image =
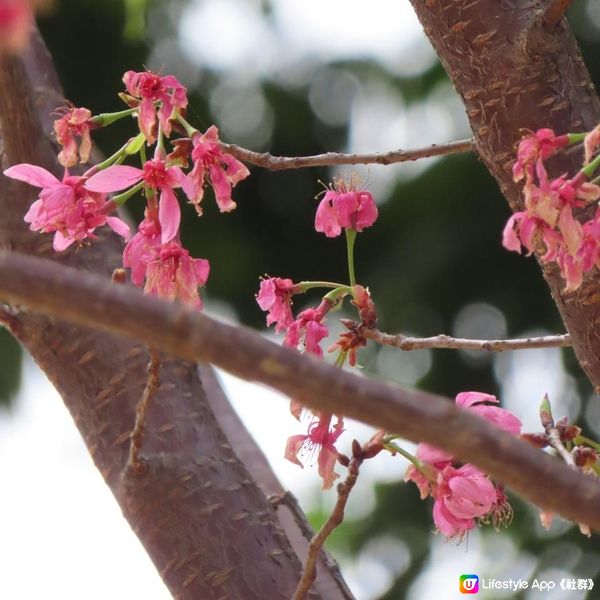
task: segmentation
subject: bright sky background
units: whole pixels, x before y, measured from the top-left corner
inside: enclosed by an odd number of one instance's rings
[[[34,364],[26,362],[24,384],[13,413],[0,413],[0,479],[3,488],[0,515],[0,598],[10,600],[123,600],[127,599],[162,600],[170,597],[94,466],[60,398]],[[268,116],[262,96],[253,85],[254,77],[272,77],[294,86],[312,78],[319,58],[374,58],[399,76],[424,69],[435,58],[407,1],[393,0],[345,0],[324,0],[318,3],[301,0],[276,0],[269,24],[258,19],[258,0],[198,0],[184,11],[180,29],[183,48],[196,68],[186,71],[190,81],[201,85],[201,69],[206,66],[231,72],[231,85],[216,93],[215,104],[223,107],[223,124],[233,123],[240,135],[260,140],[260,131],[244,131],[245,121],[235,124],[236,105],[225,102],[237,88],[268,136]],[[441,142],[468,134],[459,101],[442,90],[434,101],[407,110],[397,93],[369,80],[358,82],[337,72],[325,70],[310,93],[315,109],[335,119],[336,109],[318,87],[334,79],[340,90],[354,90],[349,109],[352,117],[349,150],[375,151]],[[240,414],[265,450],[282,482],[306,503],[321,497],[330,505],[334,499],[333,492],[321,496],[315,468],[300,469],[282,459],[286,436],[298,433],[298,424],[289,416],[287,401],[277,394],[226,376],[224,381]],[[455,583],[459,573],[485,570],[487,575],[528,573],[536,563],[534,557],[518,555],[504,538],[485,541],[475,532],[467,547],[435,542],[431,563],[410,594],[413,600],[429,597],[433,589],[438,600],[458,598]],[[573,418],[579,410],[573,384],[563,370],[558,351],[547,350],[523,354],[502,354],[495,364],[507,405],[517,411],[529,429],[537,429],[536,407],[544,393],[568,400],[562,407],[555,402],[555,415],[568,411]],[[394,576],[407,568],[408,554],[401,541],[389,536],[376,539],[356,560],[346,563],[345,572],[359,600],[369,600],[384,592]],[[397,480],[403,476],[405,462],[386,457],[367,463],[349,506],[349,519],[369,511],[373,505],[373,485],[376,480]],[[413,385],[428,371],[431,355],[390,352],[380,358],[388,375]],[[466,314],[457,315],[455,328],[462,336],[479,323],[472,335],[502,334],[502,317],[493,306],[473,305]],[[418,167],[408,165],[402,169],[384,171],[369,169],[374,185],[388,186],[396,177]],[[365,440],[370,429],[350,423],[341,450],[355,437]],[[168,64],[170,40],[158,47],[155,61]]]

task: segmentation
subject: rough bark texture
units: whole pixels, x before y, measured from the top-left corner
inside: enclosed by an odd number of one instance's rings
[[[150,402],[140,457],[147,467],[141,473],[126,468],[135,407],[144,389],[148,356],[146,348],[110,334],[71,325],[18,309],[10,320],[11,329],[59,390],[95,461],[134,530],[138,534],[175,598],[204,599],[290,598],[299,578],[301,566],[281,528],[275,511],[232,448],[215,419],[194,364],[168,359],[162,365],[158,390]],[[56,152],[48,135],[51,130],[50,112],[63,102],[49,56],[38,37],[24,56],[0,58],[0,156],[2,169],[20,162],[35,163],[57,173]],[[32,188],[0,176],[0,248],[54,258],[63,263],[110,277],[112,269],[120,263],[121,243],[113,236],[103,235],[100,241],[85,249],[70,250],[57,257],[51,250],[51,236],[30,233],[22,218],[37,193]],[[329,597],[346,598],[351,596],[341,593],[328,581]]]
[[[515,157],[515,144],[525,129],[535,130],[541,127],[551,127],[558,133],[590,130],[600,121],[600,102],[582,59],[576,42],[564,18],[550,26],[555,20],[556,1],[442,0],[411,0],[416,13],[463,101],[472,127],[477,152],[499,184],[513,211],[523,209],[521,188],[513,183],[511,170]],[[577,358],[597,391],[600,391],[600,336],[596,327],[600,320],[600,279],[596,270],[587,275],[580,289],[569,293],[563,291],[565,284],[555,266],[542,265],[543,273],[569,332]],[[574,172],[581,163],[581,155],[576,153],[564,153],[552,163],[552,173]],[[544,19],[548,10],[552,18]],[[525,289],[514,293],[528,293]]]

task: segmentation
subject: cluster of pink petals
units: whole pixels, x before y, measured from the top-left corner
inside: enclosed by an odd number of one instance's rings
[[[149,144],[153,144],[156,140],[156,132],[157,112],[155,103],[159,103],[158,114],[158,120],[164,134],[170,136],[172,128],[171,120],[175,117],[177,111],[182,111],[186,108],[188,103],[186,89],[175,77],[170,75],[162,77],[149,71],[141,72],[127,71],[123,77],[123,81],[129,94],[140,101],[138,105],[138,122],[140,130],[144,135]]]
[[[372,195],[368,191],[353,189],[352,185],[348,185],[340,180],[335,183],[335,188],[326,191],[317,208],[315,219],[315,230],[323,233],[328,237],[338,237],[343,229],[352,230],[360,232],[374,223],[378,215],[378,210]]]
[[[338,453],[334,445],[343,432],[343,421],[339,416],[335,425],[331,428],[332,415],[323,413],[313,417],[309,424],[307,434],[291,436],[288,440],[285,452],[285,458],[303,468],[303,465],[298,458],[298,453],[318,453],[318,471],[323,481],[323,489],[330,489],[338,475],[334,470],[338,457]]]
[[[331,300],[323,299],[318,308],[310,308],[300,312],[295,320],[288,326],[285,339],[283,343],[286,347],[297,349],[301,345],[304,351],[322,358],[324,353],[319,343],[329,334],[327,327],[322,322],[325,316],[332,306]]]
[[[197,288],[204,286],[209,276],[210,266],[207,260],[199,258],[195,259],[190,256],[188,251],[175,238],[163,244],[159,221],[151,217],[147,209],[145,218],[139,225],[138,232],[126,245],[123,256],[123,266],[131,269],[133,283],[139,286],[145,285],[145,292],[172,301],[176,300],[199,309],[203,307]]]
[[[453,467],[454,458],[451,454],[428,444],[422,443],[417,446],[416,456],[422,465],[421,470],[412,465],[408,469],[404,480],[411,480],[418,486],[422,500],[430,495],[435,499],[433,513],[434,521],[439,531],[449,537],[461,536],[467,531],[475,526],[475,519],[491,516],[495,513],[509,513],[506,509],[507,502],[505,497],[482,472],[472,465],[468,464],[459,468]],[[463,392],[456,396],[456,405],[471,411],[495,426],[517,436],[521,430],[522,423],[512,412],[487,403],[497,404],[498,400],[493,395],[477,392]]]
[[[159,207],[159,220],[162,233],[162,242],[166,243],[175,237],[178,232],[181,218],[180,207],[173,188],[182,186],[185,176],[179,167],[167,167],[166,162],[158,157],[145,162],[142,170],[136,167],[123,165],[113,165],[93,175],[88,179],[87,187],[92,190],[105,193],[119,191],[137,183],[143,179],[146,187],[156,191],[160,192]]]
[[[543,161],[555,154],[557,150],[568,145],[569,141],[568,135],[556,136],[553,130],[548,128],[542,128],[531,134],[523,137],[518,146],[517,153],[517,159],[513,167],[513,178],[517,182],[525,177],[527,181],[531,180],[533,176],[535,167],[543,167]]]
[[[63,148],[58,155],[58,160],[61,165],[65,167],[72,167],[76,165],[79,159],[81,163],[86,163],[89,159],[92,146],[90,134],[92,112],[87,109],[73,107],[66,110],[65,114],[54,122],[54,129],[57,141]],[[77,138],[80,138],[80,144],[78,144]]]
[[[129,238],[129,227],[117,217],[108,216],[115,208],[114,204],[110,203],[104,194],[98,193],[87,186],[88,182],[84,177],[70,176],[66,170],[61,182],[48,171],[40,167],[27,164],[18,164],[3,172],[7,176],[25,182],[36,187],[42,188],[38,199],[33,203],[25,217],[25,221],[29,223],[32,230],[46,233],[55,232],[53,246],[56,251],[63,251],[75,242],[81,242],[86,239],[96,237],[93,232],[96,228],[106,224],[125,239]]]
[[[268,326],[275,324],[275,331],[279,333],[286,330],[294,320],[291,309],[291,299],[294,294],[298,293],[298,287],[291,279],[285,278],[274,277],[261,280],[259,291],[256,297],[257,303],[262,310],[267,312],[266,322]]]
[[[29,0],[0,0],[0,53],[7,51],[15,51],[23,49],[27,42],[33,25],[33,11]]]
[[[582,224],[574,217],[573,210],[600,199],[600,187],[587,181],[582,173],[569,180],[563,175],[551,181],[548,177],[542,159],[552,154],[556,147],[557,140],[568,136],[560,138],[552,138],[553,143],[546,138],[535,141],[526,138],[519,147],[522,156],[517,162],[515,179],[525,173],[526,181],[524,190],[525,210],[514,213],[509,219],[503,231],[503,246],[509,250],[520,252],[522,245],[531,255],[539,244],[543,250],[542,259],[546,263],[556,262],[566,282],[566,290],[573,291],[581,285],[584,273],[600,264],[600,224],[598,211],[589,221]],[[524,143],[529,150],[521,152],[521,147]]]
[[[204,134],[196,133],[192,136],[193,149],[191,155],[193,166],[187,177],[185,191],[187,195],[199,214],[203,214],[200,204],[204,194],[204,187],[207,181],[213,187],[217,204],[221,212],[228,212],[234,209],[236,205],[231,196],[233,188],[242,180],[249,176],[249,171],[246,166],[231,155],[222,150],[219,140],[217,127],[213,125]]]

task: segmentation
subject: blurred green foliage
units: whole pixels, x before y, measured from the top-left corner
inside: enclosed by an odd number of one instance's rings
[[[381,316],[381,329],[427,335],[451,331],[458,312],[469,303],[488,303],[504,314],[509,335],[528,330],[562,331],[562,324],[535,261],[502,250],[499,236],[509,211],[494,181],[473,154],[441,159],[416,177],[398,179],[380,208],[382,215],[374,227],[357,240],[359,279],[371,288]],[[243,322],[258,328],[264,326],[264,317],[253,300],[260,276],[266,274],[302,279],[345,280],[344,241],[327,239],[313,231],[315,199],[329,175],[325,169],[301,170],[273,173],[253,168],[251,177],[236,188],[237,210],[224,217],[218,214],[208,191],[203,219],[198,220],[191,209],[186,209],[182,238],[194,255],[211,259],[212,271],[207,293],[210,299],[228,303]],[[122,89],[121,76],[126,69],[141,69],[153,48],[154,39],[142,40],[144,8],[166,10],[168,2],[133,0],[60,0],[54,12],[41,20],[40,26],[55,60],[68,99],[98,112],[120,109],[116,93]],[[409,548],[410,562],[383,598],[401,600],[428,558],[431,523],[430,506],[420,501],[415,487],[400,484],[376,486],[376,508],[370,516],[344,525],[331,541],[331,545],[357,554],[381,533],[397,537]],[[333,126],[321,121],[311,108],[308,83],[291,88],[273,79],[258,82],[272,115],[273,127],[267,149],[274,154],[299,155],[343,149],[348,133],[346,125]],[[451,397],[465,388],[499,392],[491,360],[473,361],[456,352],[439,351],[432,354],[432,364],[419,386]],[[552,539],[535,534],[535,519],[526,507],[515,501],[516,521],[507,533],[519,549],[540,557],[538,570],[552,566],[551,549],[560,543],[585,548],[586,555],[600,550],[596,541],[584,539],[573,528]],[[439,63],[417,76],[397,78],[373,61],[337,61],[335,67],[351,73],[358,79],[375,76],[401,92],[407,104],[423,102],[446,77]],[[575,3],[570,15],[595,82],[600,82],[600,32],[586,19],[587,2]],[[211,94],[227,75],[203,69],[199,85],[191,91],[190,120],[204,127],[218,119],[211,111]],[[6,403],[17,387],[20,353],[4,332],[0,332],[0,399]],[[127,133],[116,126],[96,137],[104,153],[110,153]],[[570,352],[563,355],[584,399],[591,394],[590,386]],[[377,348],[365,353],[367,370],[378,373]],[[160,37],[175,36],[172,23],[165,18]],[[591,573],[575,564],[571,568],[587,578]],[[263,2],[264,16],[269,19],[270,2]],[[315,524],[325,515],[315,513]]]

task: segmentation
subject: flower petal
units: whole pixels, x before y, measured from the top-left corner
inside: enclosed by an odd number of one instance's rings
[[[48,188],[59,184],[60,182],[53,174],[39,166],[23,163],[10,167],[3,172],[5,176],[25,182],[37,187],[44,188]]]
[[[107,193],[122,190],[138,182],[143,177],[143,171],[135,167],[124,165],[113,165],[93,175],[86,181],[85,186],[90,191]]]

